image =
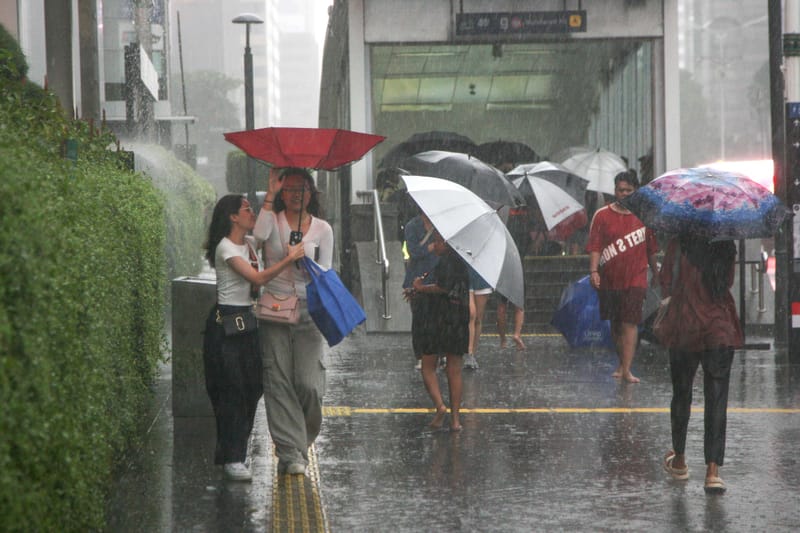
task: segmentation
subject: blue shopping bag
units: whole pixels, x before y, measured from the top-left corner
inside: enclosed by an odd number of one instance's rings
[[[583,347],[605,347],[614,350],[614,344],[611,334],[609,321],[600,319],[599,308],[599,301],[596,291],[590,284],[588,275],[568,285],[562,293],[560,303],[551,320],[551,325],[560,331],[572,348]]]
[[[306,287],[307,306],[310,316],[331,347],[337,344],[357,326],[366,320],[364,311],[353,296],[342,283],[335,271],[331,269],[326,271],[310,258],[304,256],[303,263],[310,276],[310,280]]]

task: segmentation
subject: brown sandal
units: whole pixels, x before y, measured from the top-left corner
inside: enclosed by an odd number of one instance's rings
[[[689,475],[688,469],[688,465],[682,468],[678,468],[671,466],[677,454],[673,451],[670,451],[666,456],[663,463],[663,467],[666,472],[670,474],[673,479],[678,480],[684,480],[688,479]]]
[[[721,478],[716,476],[715,476],[705,478],[704,491],[708,494],[721,494],[726,491],[726,487],[724,482]]]

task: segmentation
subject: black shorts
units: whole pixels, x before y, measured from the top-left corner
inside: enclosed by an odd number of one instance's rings
[[[645,288],[636,287],[627,289],[613,290],[598,290],[600,316],[602,320],[607,320],[627,323],[639,325],[642,320],[642,309],[647,289]]]

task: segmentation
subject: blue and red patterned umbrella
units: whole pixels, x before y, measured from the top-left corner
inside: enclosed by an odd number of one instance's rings
[[[623,205],[635,214],[647,227],[673,234],[688,233],[714,240],[765,238],[773,236],[789,211],[780,199],[763,186],[738,173],[707,168],[685,168],[668,172],[647,184],[622,201]]]

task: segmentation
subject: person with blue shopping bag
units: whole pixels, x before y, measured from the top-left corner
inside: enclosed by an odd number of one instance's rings
[[[215,463],[223,465],[223,472],[229,480],[250,481],[252,476],[246,464],[247,443],[252,429],[257,404],[262,394],[262,362],[257,323],[252,311],[252,300],[258,293],[258,287],[267,283],[281,271],[291,267],[294,261],[303,257],[304,252],[302,243],[289,247],[286,257],[263,270],[256,252],[255,240],[248,234],[254,226],[256,219],[247,199],[240,195],[232,194],[221,198],[214,208],[206,242],[206,258],[216,273],[216,288],[217,302],[209,312],[204,331],[203,352],[205,383],[215,416],[217,433]]]
[[[308,464],[308,450],[320,432],[322,420],[322,400],[326,389],[325,357],[326,353],[325,340],[308,313],[306,298],[307,272],[299,261],[295,266],[284,270],[266,286],[265,290],[277,297],[298,296],[299,320],[295,323],[279,323],[260,320],[264,370],[265,402],[270,433],[275,445],[279,474],[304,475]],[[292,167],[281,170],[272,167],[269,174],[267,193],[253,232],[255,237],[262,242],[266,262],[270,264],[280,261],[285,257],[290,246],[301,240],[305,246],[306,255],[311,257],[324,269],[331,269],[333,254],[333,232],[331,226],[320,217],[320,205],[314,179],[306,169]]]

